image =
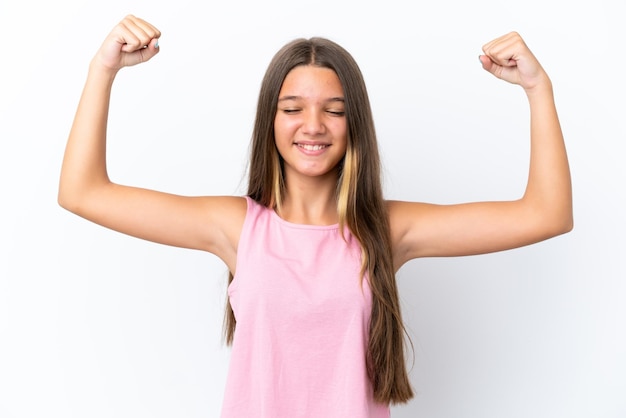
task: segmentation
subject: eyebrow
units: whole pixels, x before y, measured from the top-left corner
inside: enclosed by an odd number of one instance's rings
[[[279,97],[278,102],[280,102],[292,100],[299,100],[304,99],[300,96],[290,95],[291,96],[287,96]],[[339,102],[344,103],[345,101],[344,97],[332,97],[324,101],[327,103],[330,102]]]

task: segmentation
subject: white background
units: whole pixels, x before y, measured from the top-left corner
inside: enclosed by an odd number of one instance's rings
[[[0,418],[216,417],[219,413],[229,353],[221,344],[221,324],[227,271],[218,259],[208,254],[157,245],[112,232],[65,212],[55,202],[61,157],[90,60],[107,33],[128,12],[147,19],[162,30],[161,53],[150,63],[121,72],[114,88],[109,133],[109,167],[113,181],[182,194],[241,194],[245,189],[245,164],[259,84],[274,51],[295,37],[321,35],[336,40],[349,50],[360,64],[370,92],[384,163],[387,198],[445,203],[519,198],[524,189],[528,159],[528,111],[522,90],[484,73],[477,58],[484,43],[513,29],[521,32],[552,78],[571,163],[574,189],[575,228],[571,233],[530,247],[485,256],[411,261],[398,275],[405,318],[416,350],[411,377],[418,395],[407,406],[393,408],[392,417],[521,417],[614,418],[626,416],[626,243],[626,169],[624,165],[625,33],[620,0],[503,2],[486,0],[422,2],[312,1],[149,2],[133,0],[100,2],[3,0],[0,6],[0,332]]]

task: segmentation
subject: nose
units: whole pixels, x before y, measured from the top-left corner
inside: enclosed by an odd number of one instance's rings
[[[322,115],[318,110],[311,110],[304,112],[302,128],[304,133],[310,135],[318,135],[324,132],[325,128]]]

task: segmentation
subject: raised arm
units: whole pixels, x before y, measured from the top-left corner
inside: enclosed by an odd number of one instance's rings
[[[107,122],[111,92],[114,80],[120,69],[148,61],[159,52],[158,43],[160,32],[148,22],[133,16],[127,16],[109,34],[90,64],[87,78],[67,143],[60,178],[58,201],[62,207],[82,217],[109,228],[144,239],[165,244],[209,251],[219,256],[233,269],[238,236],[245,212],[245,199],[233,197],[186,197],[115,184],[109,180],[106,164],[106,144]]]
[[[520,36],[513,32],[487,43],[484,47],[480,60],[484,69],[500,79],[519,85],[524,89],[530,106],[530,131],[531,151],[528,181],[524,195],[519,200],[502,202],[482,202],[452,205],[438,205],[421,203],[390,201],[389,206],[392,238],[396,269],[410,259],[420,257],[469,255],[500,251],[530,244],[570,231],[573,226],[571,183],[567,155],[555,105],[551,80]]]

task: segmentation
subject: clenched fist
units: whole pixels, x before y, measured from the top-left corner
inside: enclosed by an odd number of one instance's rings
[[[519,34],[515,32],[511,32],[492,41],[484,45],[482,49],[485,54],[480,56],[480,60],[484,69],[501,79],[511,83],[520,85],[527,93],[541,86],[550,86],[550,81],[548,76],[540,64]]]
[[[149,60],[159,52],[158,40],[161,35],[160,31],[156,27],[145,21],[130,14],[122,20],[111,32],[107,37],[98,51],[92,62],[92,64],[101,66],[108,70],[115,72],[124,67],[138,64]]]

